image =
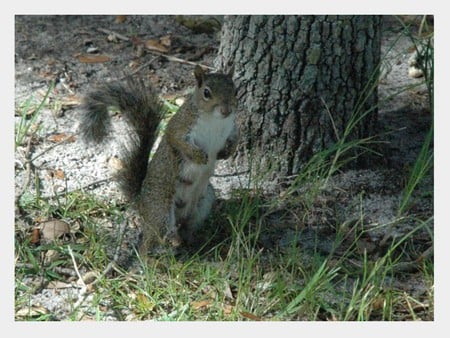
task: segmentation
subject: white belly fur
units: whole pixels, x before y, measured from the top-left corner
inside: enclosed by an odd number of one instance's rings
[[[187,184],[179,183],[176,190],[176,199],[186,203],[185,207],[180,210],[176,218],[182,218],[189,217],[192,211],[197,205],[199,198],[204,194],[209,182],[210,178],[214,172],[217,155],[218,152],[224,148],[227,139],[230,135],[235,127],[234,120],[234,113],[226,118],[214,114],[204,117],[200,117],[190,134],[196,145],[205,151],[208,155],[208,160],[207,164],[201,165],[191,162],[185,162],[181,172],[183,179],[189,180],[193,184]]]

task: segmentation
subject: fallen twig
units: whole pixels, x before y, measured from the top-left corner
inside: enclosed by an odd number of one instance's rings
[[[195,66],[195,65],[199,65],[203,68],[211,70],[216,71],[216,68],[201,64],[183,59],[154,51],[150,50],[146,50],[158,56],[162,56],[166,58],[167,60],[184,64],[187,64]],[[110,30],[102,28],[98,28],[99,31],[104,33],[113,35],[118,38],[125,41],[130,41],[131,39],[125,36]],[[144,67],[147,65],[144,65],[140,67]],[[140,69],[138,67],[137,73]],[[149,62],[153,62],[153,60]]]
[[[203,64],[198,64],[200,63],[190,61],[176,57],[168,55],[154,51],[150,51],[149,49],[149,52],[166,58],[167,60],[175,62],[179,62],[179,63],[192,65],[194,66],[199,65],[203,68],[210,69],[208,70],[216,71],[216,68],[208,66]]]
[[[79,298],[75,304],[74,303],[74,308],[78,308],[86,299],[87,293],[87,286],[84,281],[79,271],[71,248],[69,244],[68,247],[68,251],[70,256],[72,260],[73,265],[79,281],[76,283],[81,285],[81,289],[80,291]]]
[[[44,154],[60,145],[61,145],[70,140],[75,136],[77,135],[77,133],[68,136],[61,140],[61,141],[54,144],[49,147],[41,152],[31,159],[27,160],[28,162],[32,162]]]
[[[108,178],[100,179],[95,181],[78,188],[70,190],[66,190],[56,193],[55,191],[52,195],[46,196],[41,196],[40,198],[44,200],[46,200],[57,197],[62,197],[65,195],[73,193],[77,191],[80,191],[89,189],[94,186],[102,184],[111,180],[111,177],[106,177]]]
[[[119,80],[123,80],[124,79],[128,76],[130,76],[134,75],[139,72],[146,67],[147,67],[159,58],[161,56],[157,55],[159,56],[156,56],[149,61],[140,66],[128,75],[128,74],[121,77]]]
[[[127,37],[116,32],[106,29],[102,28],[98,28],[98,31],[111,35],[113,35],[119,39],[126,41],[128,41],[131,39]]]
[[[85,284],[83,279],[80,273],[79,272],[77,264],[74,257],[73,252],[69,244],[67,247],[67,248],[73,264],[76,274],[79,279],[79,282],[82,286],[85,291],[87,288],[86,284]]]

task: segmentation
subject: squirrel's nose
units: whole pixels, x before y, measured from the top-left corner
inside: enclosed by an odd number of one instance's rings
[[[229,114],[229,109],[228,105],[223,105],[222,107],[221,105],[220,112],[224,117],[227,117]]]
[[[232,106],[228,104],[224,104],[221,108],[221,114],[225,117],[229,116],[232,112],[233,111],[233,107]]]

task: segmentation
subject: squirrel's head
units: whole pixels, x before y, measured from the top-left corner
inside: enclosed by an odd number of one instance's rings
[[[237,101],[235,93],[236,89],[232,80],[233,68],[226,74],[224,73],[205,73],[201,67],[198,64],[195,68],[194,72],[197,83],[195,94],[197,99],[198,108],[202,111],[208,113],[217,114],[224,117],[227,117],[236,111]]]

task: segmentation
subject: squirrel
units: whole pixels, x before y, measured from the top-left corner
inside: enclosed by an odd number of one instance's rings
[[[142,254],[169,248],[177,248],[184,244],[192,244],[195,233],[202,225],[208,216],[215,200],[215,192],[210,182],[210,178],[214,172],[216,161],[227,158],[236,150],[239,134],[235,121],[237,102],[234,84],[232,78],[233,68],[226,73],[206,73],[198,64],[194,70],[196,86],[194,91],[169,121],[158,146],[150,162],[150,154],[157,137],[159,124],[163,116],[162,107],[157,94],[151,86],[146,86],[143,80],[128,76],[124,82],[108,83],[87,93],[84,98],[79,128],[82,139],[87,143],[101,144],[112,132],[111,116],[108,109],[112,107],[118,108],[127,124],[131,127],[130,145],[124,148],[122,156],[122,167],[115,175],[120,190],[129,201],[133,211],[137,211],[138,223],[142,230],[143,238],[138,251]]]

